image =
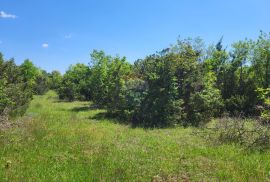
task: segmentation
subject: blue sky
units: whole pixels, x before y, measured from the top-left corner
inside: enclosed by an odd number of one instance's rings
[[[224,38],[224,43],[228,45],[235,41],[246,38],[256,38],[261,30],[268,32],[270,31],[270,0],[229,0],[225,1],[217,0],[117,0],[78,0],[74,1],[58,0],[1,0],[0,5],[0,51],[8,58],[14,57],[19,65],[24,59],[29,58],[38,66],[48,71],[57,70],[63,72],[67,69],[69,65],[79,62],[87,64],[90,60],[90,52],[94,49],[103,49],[107,54],[115,55],[126,56],[130,62],[148,55],[167,47],[171,44],[175,42],[178,36],[183,38],[199,36],[204,39],[207,44],[216,43],[223,34]]]

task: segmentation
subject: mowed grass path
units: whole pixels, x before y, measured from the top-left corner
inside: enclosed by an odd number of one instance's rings
[[[95,117],[106,111],[90,109],[88,102],[58,102],[55,92],[50,92],[43,96],[36,96],[32,102],[25,116],[19,125],[0,133],[0,181],[31,181],[35,182],[40,181],[120,181],[253,181],[269,181],[270,161],[269,152],[263,153],[249,153],[237,146],[229,145],[215,146],[192,134],[194,129],[190,128],[159,129],[147,130],[140,128],[135,128],[125,125],[116,124],[112,121]]]

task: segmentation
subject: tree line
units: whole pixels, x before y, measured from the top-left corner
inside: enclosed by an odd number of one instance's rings
[[[178,40],[176,44],[170,47],[131,64],[123,57],[106,55],[103,51],[94,50],[91,55],[91,61],[89,65],[79,64],[70,67],[68,71],[63,75],[63,79],[58,92],[61,99],[66,99],[70,101],[78,99],[93,101],[98,107],[105,107],[110,115],[119,117],[128,122],[147,127],[157,127],[172,126],[176,124],[197,126],[205,123],[213,117],[219,117],[225,114],[232,116],[260,117],[267,122],[269,121],[269,98],[270,76],[270,34],[261,32],[257,40],[250,40],[246,39],[232,44],[230,50],[223,48],[222,39],[214,46],[206,47],[200,38],[190,39]]]
[[[136,61],[132,64],[124,57],[106,55],[104,51],[94,50],[91,54],[91,60],[88,65],[78,64],[70,66],[62,77],[59,72],[47,73],[36,68],[33,75],[29,69],[28,61],[17,67],[12,60],[4,61],[1,57],[0,68],[0,101],[7,104],[12,103],[11,108],[19,107],[23,104],[14,104],[14,97],[20,96],[28,101],[32,94],[40,94],[49,89],[56,89],[60,99],[71,101],[76,100],[92,101],[98,107],[106,108],[108,115],[117,117],[128,123],[145,127],[165,127],[177,125],[190,126],[197,126],[207,123],[212,117],[232,116],[255,117],[259,118],[264,122],[270,122],[270,114],[269,110],[270,104],[270,33],[261,32],[256,40],[247,39],[233,43],[230,48],[224,48],[221,40],[215,45],[206,46],[200,38],[177,40],[176,44],[159,52]],[[2,103],[0,110],[4,108]],[[8,102],[4,99],[10,98]],[[18,94],[17,90],[23,94]]]

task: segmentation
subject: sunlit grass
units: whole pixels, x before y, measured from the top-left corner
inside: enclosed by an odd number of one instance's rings
[[[32,102],[21,124],[11,129],[0,132],[0,181],[97,181],[180,181],[184,180],[197,181],[269,181],[270,161],[270,153],[250,153],[237,146],[229,145],[215,146],[192,134],[194,129],[190,128],[159,129],[147,130],[140,128],[131,128],[130,126],[117,124],[107,119],[97,119],[96,115],[106,111],[102,110],[91,109],[89,102],[59,102],[54,92],[50,92],[44,96],[36,96]]]

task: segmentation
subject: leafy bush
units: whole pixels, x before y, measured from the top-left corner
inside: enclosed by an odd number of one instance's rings
[[[53,81],[54,80],[61,81],[59,88],[57,90],[60,99],[64,99],[69,101],[80,100],[88,100],[91,98],[89,89],[87,84],[86,83],[88,80],[90,75],[90,71],[88,67],[83,64],[78,63],[77,65],[71,66],[70,67],[67,72],[63,75],[62,79],[58,73],[54,73]],[[58,85],[52,85],[53,88]]]
[[[53,88],[58,87],[58,91],[60,99],[75,100],[92,100],[99,107],[106,108],[110,115],[121,117],[127,121],[137,125],[148,127],[164,127],[179,124],[186,126],[197,126],[207,123],[212,118],[221,116],[224,112],[228,113],[232,116],[236,116],[240,114],[247,116],[257,116],[261,115],[260,119],[269,122],[269,105],[267,99],[258,98],[259,92],[255,91],[259,88],[268,88],[270,83],[270,39],[268,34],[261,33],[257,41],[247,40],[237,42],[232,45],[232,49],[228,51],[222,47],[222,39],[218,42],[216,46],[211,46],[206,50],[201,38],[178,40],[176,44],[153,55],[148,56],[144,59],[136,61],[133,65],[129,64],[125,57],[121,58],[117,56],[113,57],[105,54],[105,52],[94,50],[91,55],[91,61],[89,66],[79,64],[71,67],[65,74],[59,86],[52,86]],[[260,104],[263,108],[260,113],[256,110],[256,106]]]
[[[262,122],[266,124],[270,124],[270,88],[265,89],[261,88],[258,88],[257,91],[262,102],[261,114],[260,118]]]
[[[144,75],[142,75],[144,80],[147,85],[147,90],[145,90],[145,94],[140,106],[139,111],[137,114],[136,119],[138,117],[137,124],[149,127],[160,127],[167,126],[171,125],[175,123],[175,121],[169,119],[170,110],[173,105],[173,101],[176,96],[177,92],[176,88],[175,88],[173,83],[175,83],[173,67],[171,67],[171,59],[156,55],[147,57],[142,65],[144,69]]]
[[[203,88],[199,91],[193,94],[191,98],[191,105],[193,113],[191,115],[190,121],[194,124],[192,125],[204,124],[209,121],[210,118],[219,116],[222,110],[223,106],[222,97],[219,89],[215,88],[216,77],[215,76],[213,72],[208,72],[203,79]]]
[[[39,70],[39,72],[36,77],[35,80],[35,85],[33,86],[33,90],[35,94],[39,95],[43,95],[44,94],[50,89],[49,84],[49,79],[48,74],[47,72],[43,70]]]
[[[118,112],[123,110],[126,103],[125,93],[126,89],[126,82],[128,81],[131,71],[131,66],[126,60],[126,58],[122,58],[116,57],[117,58],[112,58],[111,62],[109,63],[108,74],[108,80],[109,80],[107,88],[108,88],[108,92],[106,97],[107,99],[107,103],[106,101],[105,105],[110,113],[114,114],[118,114],[120,113]]]
[[[52,72],[48,74],[49,79],[48,80],[48,85],[49,89],[56,90],[59,88],[60,88],[60,87],[62,80],[62,76],[60,72],[59,71],[55,71],[56,70],[52,71]]]
[[[32,83],[28,82],[29,77],[26,76],[24,70],[26,69],[21,69],[22,67],[16,65],[12,59],[6,61],[4,60],[2,55],[0,53],[0,115],[2,118],[7,116],[3,116],[5,115],[13,115],[11,116],[21,115],[25,112],[32,97],[33,92],[32,89]]]

